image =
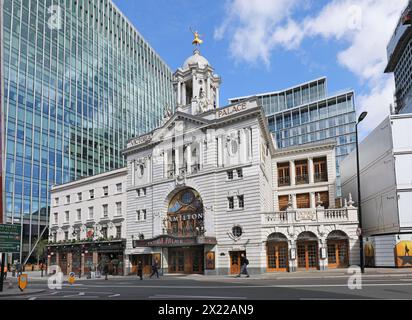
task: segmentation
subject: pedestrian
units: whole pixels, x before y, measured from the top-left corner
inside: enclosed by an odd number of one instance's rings
[[[103,269],[105,276],[105,280],[108,280],[108,274],[109,270],[108,265],[106,262]]]
[[[22,265],[19,261],[16,266],[17,272],[17,277],[19,277],[22,273],[23,269],[22,271]]]
[[[4,275],[3,279],[6,280],[7,279],[8,265],[5,264],[4,269]]]
[[[141,281],[142,279],[143,281],[143,266],[142,261],[138,261],[137,270],[137,274]]]
[[[247,259],[245,254],[242,253],[241,256],[241,269],[239,275],[237,275],[237,277],[241,277],[242,274],[245,274],[248,279],[250,276],[248,272],[247,268],[249,264],[249,260]]]
[[[159,278],[158,267],[158,262],[157,258],[153,260],[152,267],[152,272],[150,276],[151,279],[154,275],[156,275],[158,279]]]

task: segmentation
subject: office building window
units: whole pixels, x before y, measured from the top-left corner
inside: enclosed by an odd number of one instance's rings
[[[82,219],[81,213],[81,209],[77,209],[77,221],[81,221]]]
[[[78,193],[77,195],[78,197],[78,201],[82,201],[82,193]]]
[[[238,169],[237,172],[238,179],[239,178],[243,178],[243,170],[242,169]]]
[[[68,223],[69,223],[70,214],[69,211],[65,211],[65,222]]]
[[[109,194],[109,190],[108,186],[104,187],[103,186],[103,190],[104,196],[108,196]]]
[[[143,211],[142,209],[143,216],[143,220],[146,221],[147,219],[147,211],[145,208]]]
[[[58,206],[59,204],[59,198],[55,198],[55,206]]]
[[[65,241],[68,241],[69,239],[69,232],[67,231],[64,232],[64,237]]]
[[[54,224],[58,224],[58,213],[54,213]]]
[[[70,195],[66,196],[66,203],[69,204],[70,204]]]
[[[94,190],[90,190],[89,193],[89,195],[90,199],[94,199]]]
[[[234,171],[228,171],[227,174],[228,180],[233,180],[234,177],[233,172]]]
[[[121,193],[122,191],[122,183],[118,183],[117,185],[116,183],[116,187],[117,193]]]

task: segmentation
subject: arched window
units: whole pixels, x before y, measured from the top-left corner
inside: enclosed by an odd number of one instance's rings
[[[174,236],[195,236],[203,233],[204,217],[203,203],[199,194],[194,189],[184,189],[175,195],[170,202],[168,210],[168,233]]]

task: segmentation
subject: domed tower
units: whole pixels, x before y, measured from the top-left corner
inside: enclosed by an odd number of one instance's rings
[[[195,115],[219,108],[219,88],[221,83],[221,79],[218,75],[214,74],[214,70],[211,66],[206,58],[201,55],[200,50],[196,47],[192,55],[185,62],[182,68],[179,68],[174,74],[174,79],[173,83],[177,98],[177,110]],[[193,43],[197,46],[202,43],[196,31]]]

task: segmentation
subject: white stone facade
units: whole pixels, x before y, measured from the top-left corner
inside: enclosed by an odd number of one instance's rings
[[[177,111],[174,115],[169,114],[162,127],[147,135],[130,140],[124,153],[128,163],[127,196],[126,257],[140,259],[145,255],[155,255],[161,259],[161,265],[164,272],[191,272],[190,253],[184,254],[184,266],[176,266],[176,248],[201,247],[204,266],[200,273],[211,274],[238,273],[237,265],[238,253],[245,251],[250,262],[249,272],[260,273],[279,268],[270,268],[268,238],[273,234],[281,234],[287,245],[287,263],[286,270],[293,271],[303,266],[298,264],[299,255],[302,259],[302,240],[315,242],[315,268],[326,269],[330,264],[328,260],[328,239],[345,242],[347,253],[345,265],[359,263],[356,231],[358,227],[356,210],[351,203],[343,208],[335,209],[335,186],[336,174],[334,145],[329,142],[277,151],[262,110],[255,98],[220,109],[207,107],[203,113],[179,92],[182,84],[214,74],[206,59],[199,58],[200,54],[195,52],[195,56],[175,73],[179,100]],[[170,226],[171,200],[183,190],[192,190],[200,196],[204,211],[203,232],[190,233],[191,237],[173,234]],[[290,186],[278,186],[278,164],[284,162],[290,163],[291,174],[289,178],[295,179],[294,161],[307,160],[307,181],[292,182]],[[315,174],[314,159],[325,158],[324,166],[328,174]],[[310,206],[298,208],[295,197],[304,193],[310,197]],[[278,197],[287,195],[292,201],[287,210],[280,212]],[[327,194],[330,200],[326,210],[320,200],[321,195]],[[218,88],[206,86],[206,92],[218,92]],[[126,263],[132,271],[132,262],[127,259]],[[209,254],[215,258],[210,266]],[[314,237],[309,239],[298,237],[303,235]]]
[[[126,185],[127,171],[125,167],[121,169],[112,171],[80,180],[62,185],[53,187],[51,191],[51,196],[52,204],[49,222],[49,241],[55,243],[81,241],[89,238],[87,232],[93,230],[93,232],[89,232],[89,236],[93,235],[93,240],[97,240],[102,238],[111,239],[125,239],[126,233],[125,229],[126,203]],[[107,228],[107,234],[102,234],[105,230],[101,228]],[[119,236],[117,226],[121,231]]]

